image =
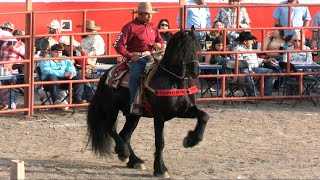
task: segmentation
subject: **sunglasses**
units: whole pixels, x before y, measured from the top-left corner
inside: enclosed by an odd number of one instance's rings
[[[295,39],[294,42],[301,42],[301,40],[299,40]]]
[[[161,26],[165,26],[168,27],[170,25],[166,24],[161,24]]]

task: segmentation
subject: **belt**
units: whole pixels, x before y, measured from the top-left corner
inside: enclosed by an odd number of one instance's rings
[[[131,52],[135,55],[142,56],[151,55],[151,52],[149,51],[145,51],[143,52]]]

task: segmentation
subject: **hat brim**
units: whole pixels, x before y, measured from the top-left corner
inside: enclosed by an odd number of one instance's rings
[[[154,8],[150,11],[147,11],[137,10],[133,12],[133,14],[136,13],[147,13],[151,14],[158,13],[159,9],[158,8]]]
[[[93,30],[101,30],[101,26],[100,26],[96,24],[96,26],[92,27],[86,27],[86,29]],[[77,27],[80,28],[78,27],[83,27],[83,25],[79,25],[75,26]]]
[[[244,38],[240,37],[240,36],[234,40],[241,42],[239,41],[252,40],[257,40],[257,38],[255,36],[251,35],[251,36]]]
[[[3,26],[0,26],[1,28],[5,28],[13,30],[15,29]]]

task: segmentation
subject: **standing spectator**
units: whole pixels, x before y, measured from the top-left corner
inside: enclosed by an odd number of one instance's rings
[[[187,11],[187,28],[191,28],[193,26],[196,28],[201,28],[199,29],[206,28],[210,28],[211,26],[210,22],[211,22],[210,8],[188,8]],[[205,31],[196,31],[196,36],[198,39],[202,49],[205,47],[205,43],[206,33]],[[186,0],[185,5],[206,5],[205,0]],[[177,23],[180,24],[180,18],[178,15],[177,19]]]
[[[105,44],[103,39],[101,36],[101,35],[96,34],[94,35],[84,35],[82,41],[80,42],[80,46],[84,48],[85,51],[88,56],[93,56],[104,55],[105,53]],[[94,20],[86,20],[86,32],[96,32],[102,28],[97,24],[96,24]],[[97,58],[88,58],[89,64],[93,65],[97,64],[96,63]]]
[[[312,36],[313,40],[317,42],[318,56],[318,64],[320,61],[320,50],[319,52],[320,46],[320,29],[313,29],[313,33]],[[315,26],[320,26],[320,11],[318,11],[314,17],[312,24],[312,26],[317,27]]]
[[[45,81],[71,80],[77,80],[81,79],[80,74],[77,73],[75,68],[73,64],[70,60],[46,60],[44,61],[40,61],[39,64],[41,71],[41,76],[40,78]],[[78,83],[74,83],[73,86],[73,103],[79,104],[86,103],[86,101],[82,100],[83,90],[83,84]],[[51,84],[47,85],[44,85],[44,88],[47,88],[50,93],[52,100],[55,104],[60,104],[62,103],[59,95],[59,88],[60,84]],[[62,55],[62,51],[64,50],[63,46],[59,44],[56,44],[51,47],[51,50],[50,55],[46,56],[46,58],[51,58],[55,57],[59,58],[64,57],[66,57]]]
[[[308,27],[311,19],[310,13],[308,7],[304,6],[294,6],[296,7],[291,7],[291,13],[290,18],[292,27]],[[289,8],[287,7],[278,7],[274,10],[273,14],[273,18],[275,18],[275,24],[279,24],[283,26],[284,27],[288,27],[289,25],[289,21],[288,12]],[[286,30],[284,31],[284,35],[285,37],[289,35],[294,35],[300,32],[300,29],[293,29],[291,30]],[[280,3],[281,4],[290,4],[294,5],[295,4],[299,4],[298,0],[287,0]]]
[[[170,29],[170,24],[168,19],[162,19],[159,21],[158,28],[159,29]],[[172,32],[168,31],[161,31],[160,34],[162,38],[165,42],[165,43],[169,42],[169,41],[172,36]]]
[[[135,19],[124,26],[121,31],[117,39],[114,44],[114,47],[117,52],[125,57],[128,62],[129,62],[131,70],[130,75],[130,81],[129,85],[130,97],[131,113],[136,114],[141,114],[140,104],[134,104],[134,102],[139,84],[139,82],[141,75],[144,71],[144,69],[150,58],[151,51],[154,49],[158,50],[164,47],[164,43],[158,30],[157,26],[152,23],[151,22],[154,13],[157,13],[157,10],[152,8],[151,2],[142,2],[138,4],[138,10],[133,13],[138,13],[138,15]]]
[[[271,62],[273,62],[276,60],[272,58],[264,59],[258,58],[256,53],[252,53],[249,51],[252,51],[252,46],[254,42],[253,40],[254,40],[258,39],[249,32],[241,32],[236,40],[239,41],[239,45],[238,43],[236,47],[235,45],[234,51],[245,51],[248,53],[238,54],[238,60],[244,60],[248,62],[249,66],[249,71],[251,71],[251,73],[263,74],[267,74],[275,72],[271,69],[259,67],[264,63]],[[271,96],[272,94],[273,85],[274,77],[272,76],[267,76],[265,77],[264,92],[264,96]],[[252,86],[248,86],[246,87],[248,92],[254,92],[251,88],[253,87]],[[246,81],[250,81],[253,79],[249,78],[246,78]],[[250,72],[242,72],[241,73],[247,74]],[[253,96],[253,93],[248,95]]]
[[[220,8],[214,20],[215,21],[219,21],[223,23],[225,28],[237,28],[237,20],[239,20],[239,27],[242,28],[246,28],[250,27],[251,20],[250,20],[249,16],[245,7],[241,7],[240,10],[239,16],[238,16],[236,7],[232,7],[230,8]],[[236,43],[235,42],[235,40],[239,35],[240,34],[236,31],[228,31],[228,35],[232,44]],[[229,0],[229,5],[238,5],[240,4],[239,0]]]
[[[264,39],[264,45],[263,50],[279,50],[281,46],[285,43],[284,36],[284,30],[280,30],[274,29],[269,36]],[[279,60],[280,56],[280,54],[278,53],[266,53],[267,58],[268,57],[271,57],[276,59]],[[279,24],[277,24],[273,27],[283,27]]]

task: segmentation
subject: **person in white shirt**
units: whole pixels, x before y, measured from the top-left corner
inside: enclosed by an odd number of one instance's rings
[[[104,55],[105,53],[105,44],[103,39],[101,36],[101,35],[96,34],[94,35],[88,35],[82,36],[83,38],[81,42],[80,41],[80,46],[84,48],[85,51],[88,56],[93,56]],[[94,22],[96,21],[90,20],[86,20],[86,32],[96,32],[102,28]],[[88,63],[95,66],[97,58],[88,58]]]

